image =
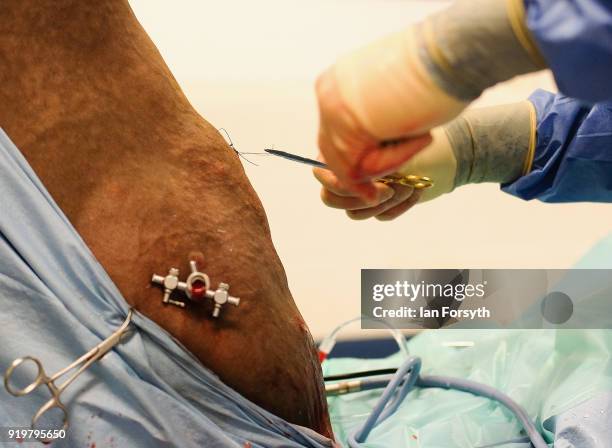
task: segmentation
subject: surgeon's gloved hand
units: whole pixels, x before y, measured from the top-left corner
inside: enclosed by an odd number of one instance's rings
[[[423,173],[435,180],[434,186],[424,190],[414,190],[411,186],[406,186],[376,182],[373,185],[375,192],[371,199],[363,199],[351,190],[345,187],[331,171],[318,168],[313,170],[315,176],[322,185],[321,198],[324,203],[330,207],[346,210],[348,216],[352,219],[361,220],[373,217],[382,221],[386,221],[394,219],[406,212],[419,201],[428,200],[453,190],[457,163],[444,129],[437,128],[432,131],[433,142],[413,157],[408,163],[405,170],[401,170],[404,174]]]
[[[461,113],[465,107],[488,87],[517,75],[546,67],[525,25],[523,0],[459,0],[449,8],[404,31],[392,35],[343,57],[320,77],[317,83],[317,95],[320,113],[319,145],[322,156],[346,189],[372,201],[376,198],[376,188],[370,179],[393,172],[430,142],[429,132],[433,127],[446,123]]]
[[[391,220],[404,213],[418,202],[420,193],[415,191],[412,187],[375,182],[372,186],[373,194],[367,199],[362,198],[353,191],[347,188],[329,169],[314,168],[313,173],[322,185],[321,198],[326,205],[332,208],[343,209],[351,219],[362,220],[374,217],[380,220]]]
[[[349,189],[330,171],[318,168],[314,170],[315,177],[322,183],[321,198],[327,206],[346,210],[350,218],[357,219],[375,217],[380,220],[394,219],[404,213],[417,203],[431,200],[450,192],[460,186],[472,183],[493,182],[502,184],[511,182],[530,171],[535,145],[535,109],[529,101],[519,103],[471,110],[444,126],[432,130],[433,142],[399,168],[398,174],[426,176],[433,180],[434,186],[424,190],[414,190],[410,187],[374,183],[375,194],[372,200],[365,200]]]
[[[435,184],[430,188],[423,190],[414,190],[411,186],[406,186],[376,182],[373,185],[375,193],[371,198],[364,199],[346,187],[342,183],[330,170],[316,168],[312,171],[322,185],[321,199],[327,206],[346,210],[348,216],[352,219],[361,220],[373,217],[382,221],[392,220],[403,214],[418,202],[429,200],[454,190],[457,162],[444,129],[440,127],[432,130],[432,143],[417,154],[404,166],[399,170],[402,174],[427,173],[423,174],[435,180]]]

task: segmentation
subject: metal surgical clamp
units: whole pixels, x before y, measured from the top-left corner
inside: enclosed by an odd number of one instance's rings
[[[33,417],[31,423],[31,428],[34,429],[37,421],[48,411],[54,408],[60,409],[63,414],[63,430],[68,429],[68,413],[66,408],[59,398],[62,393],[77,377],[95,362],[101,359],[118,344],[127,331],[132,317],[131,308],[124,323],[112,334],[106,339],[72,363],[50,377],[46,373],[40,360],[31,356],[27,356],[14,360],[4,375],[4,386],[11,395],[18,397],[30,394],[42,384],[46,385],[53,397],[42,405]],[[21,389],[14,389],[11,385],[11,379],[15,370],[27,361],[32,361],[37,367],[38,373],[35,379],[28,385]],[[59,385],[55,383],[58,379],[77,367],[77,371],[67,378],[63,384]],[[50,439],[38,439],[43,442],[50,442]]]

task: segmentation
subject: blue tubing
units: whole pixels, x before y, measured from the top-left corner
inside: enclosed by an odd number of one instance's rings
[[[363,380],[361,390],[367,390],[385,387],[382,395],[372,411],[364,423],[360,428],[349,435],[348,444],[350,448],[359,448],[376,426],[381,423],[394,413],[407,395],[414,387],[452,389],[457,390],[496,401],[511,411],[524,428],[534,448],[548,448],[548,446],[523,407],[502,392],[490,386],[463,379],[440,376],[419,376],[421,365],[421,358],[409,357],[394,375],[385,378],[381,377]]]

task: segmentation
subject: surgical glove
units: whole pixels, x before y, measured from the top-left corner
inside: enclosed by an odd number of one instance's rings
[[[528,100],[518,103],[470,110],[441,128],[437,128],[432,131],[434,138],[433,143],[415,156],[400,168],[398,172],[403,175],[414,174],[433,178],[434,186],[424,191],[419,200],[425,202],[452,191],[459,186],[474,183],[491,182],[505,184],[513,181],[530,171],[536,142],[535,128],[536,122],[535,108]]]
[[[343,57],[320,77],[316,85],[320,116],[319,145],[322,156],[346,188],[372,200],[376,197],[376,189],[371,179],[392,172],[430,142],[429,130],[454,118],[486,88],[517,75],[546,67],[525,25],[522,0],[459,0],[449,8],[404,31],[392,35]]]
[[[431,200],[466,184],[487,182],[504,183],[511,182],[530,171],[535,147],[535,109],[529,101],[519,103],[471,110],[444,126],[432,130],[433,142],[398,169],[398,174],[430,177],[434,183],[432,187],[422,190],[414,190],[408,186],[386,185],[378,182],[374,183],[375,193],[372,200],[365,200],[349,189],[329,170],[316,168],[313,173],[322,185],[321,198],[325,204],[333,208],[345,209],[351,219],[363,219],[374,217],[380,220],[391,220],[404,213],[417,203]]]
[[[434,182],[433,186],[422,191],[419,198],[419,202],[429,201],[443,194],[451,192],[456,186],[455,182],[457,170],[457,159],[448,137],[446,131],[443,127],[439,127],[432,130],[432,134],[433,140],[431,144],[412,158],[398,170],[399,174],[406,175],[417,173],[424,173],[419,175],[425,176],[431,178]]]
[[[348,188],[329,170],[316,167],[313,172],[318,181],[322,184],[321,197],[324,204],[332,208],[343,209],[351,219],[362,220],[374,217],[379,220],[390,220],[402,214],[419,201],[420,191],[415,191],[411,186],[407,186],[377,182],[373,185],[374,193],[370,198],[364,199]]]

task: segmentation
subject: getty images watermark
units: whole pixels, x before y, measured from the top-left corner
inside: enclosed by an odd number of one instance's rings
[[[368,318],[362,320],[362,328],[381,328],[380,321],[397,328],[442,328],[446,327],[469,328],[612,328],[612,270],[482,270],[478,269],[410,270],[398,270],[364,269],[361,273],[361,297],[362,315]]]

